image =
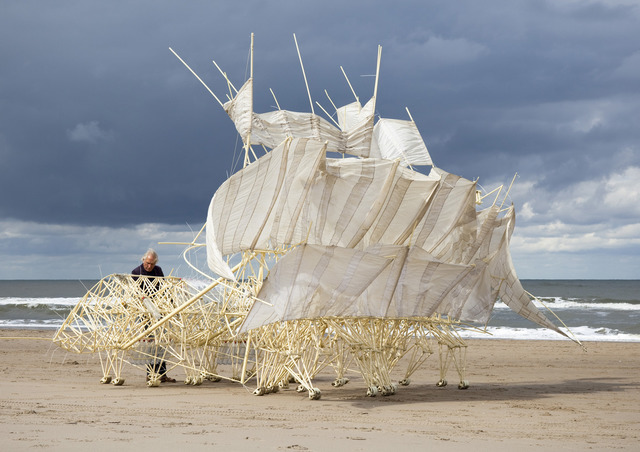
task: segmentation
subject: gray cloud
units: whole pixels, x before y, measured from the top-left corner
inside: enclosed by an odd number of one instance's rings
[[[558,220],[570,231],[588,224],[601,235],[634,227],[629,205],[617,204],[605,194],[622,193],[628,200],[635,168],[640,167],[638,119],[640,112],[640,76],[638,4],[633,1],[534,2],[504,0],[487,6],[474,1],[344,2],[190,2],[186,6],[164,1],[137,1],[116,6],[103,2],[7,2],[0,18],[0,60],[0,219],[27,224],[123,231],[141,224],[164,224],[169,229],[203,222],[211,195],[234,168],[234,156],[240,145],[232,124],[217,103],[168,50],[171,45],[223,99],[228,87],[210,60],[215,59],[238,87],[248,76],[249,33],[255,32],[255,109],[260,112],[273,109],[272,87],[283,109],[310,110],[291,33],[297,34],[313,98],[326,106],[325,88],[338,105],[354,98],[338,67],[342,64],[361,100],[372,95],[377,44],[384,46],[377,109],[381,116],[405,118],[408,106],[438,167],[488,183],[507,183],[517,170],[520,174],[512,198],[523,211],[516,229],[531,235],[528,243],[535,243],[539,228]],[[605,189],[568,215],[585,187],[604,185]]]
[[[67,135],[70,141],[77,142],[87,142],[93,144],[103,141],[111,141],[113,138],[113,131],[106,131],[100,128],[98,121],[90,121],[87,123],[81,123],[77,124],[71,129],[67,131]]]

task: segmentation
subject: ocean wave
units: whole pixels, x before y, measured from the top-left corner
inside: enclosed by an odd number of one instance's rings
[[[544,312],[544,305],[558,314],[580,341],[607,341],[640,342],[639,326],[640,305],[633,300],[621,301],[599,298],[544,297],[533,302]],[[0,328],[40,328],[55,329],[61,326],[69,313],[83,297],[26,297],[0,297]],[[542,340],[564,340],[562,336],[552,331],[540,328],[533,324],[525,325],[527,321],[517,315],[506,305],[499,301],[494,308],[494,313],[487,329],[490,335],[467,331],[462,336],[467,337],[475,337],[505,339]],[[196,290],[206,287],[209,282],[189,279],[188,283]]]
[[[487,327],[485,332],[471,329],[460,332],[460,336],[465,339],[495,339],[518,340],[568,340],[567,337],[561,335],[556,332],[542,328],[524,328],[499,326],[501,327]],[[640,334],[625,333],[615,329],[606,327],[595,328],[587,326],[570,327],[569,338],[574,337],[582,342],[640,342]],[[63,319],[12,319],[10,320],[0,320],[0,328],[25,328],[58,329],[63,325]]]
[[[30,308],[36,308],[40,306],[61,307],[71,308],[77,305],[80,300],[81,299],[73,297],[72,298],[66,297],[48,298],[4,297],[0,299],[0,307],[5,306],[10,306]]]
[[[586,301],[583,299],[568,299],[558,297],[554,298],[545,298],[540,300],[533,300],[534,304],[540,309],[547,307],[553,310],[596,310],[619,311],[636,311],[640,310],[640,305],[622,301],[605,301],[601,300],[597,301]],[[494,309],[510,309],[507,305],[500,301],[495,304]]]
[[[598,301],[589,301],[578,298],[545,297],[539,300],[534,300],[534,305],[543,310],[545,306],[557,310],[570,309],[628,311],[640,311],[640,304],[629,303],[628,301],[622,301],[598,299]],[[69,297],[46,298],[20,297],[0,297],[0,307],[9,305],[18,307],[35,308],[42,306],[51,306],[52,309],[62,307],[70,308],[75,306],[83,298]],[[499,310],[508,310],[510,309],[504,302],[499,301],[495,304],[494,309]],[[206,282],[198,281],[194,281],[194,289],[201,289],[207,286]]]
[[[486,327],[487,334],[478,331],[468,330],[461,333],[461,336],[466,339],[477,338],[510,339],[515,340],[567,340],[567,338],[553,331],[542,328],[524,328],[502,327]],[[607,328],[595,328],[587,326],[570,327],[569,337],[574,337],[582,342],[597,341],[620,342],[640,342],[640,334],[635,334],[625,333],[615,329]]]
[[[0,328],[13,329],[58,329],[62,326],[63,322],[62,320],[54,319],[37,320],[33,319],[14,319],[8,320],[3,318],[0,322]]]

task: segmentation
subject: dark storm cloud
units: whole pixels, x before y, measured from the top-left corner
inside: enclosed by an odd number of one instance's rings
[[[407,117],[403,107],[408,106],[438,166],[470,178],[509,179],[516,170],[552,191],[625,165],[639,164],[637,120],[639,107],[638,8],[619,2],[495,2],[490,9],[478,2],[232,2],[220,5],[209,2],[127,2],[116,6],[106,2],[24,2],[5,3],[0,25],[2,41],[0,79],[0,217],[36,222],[118,226],[151,222],[175,224],[203,221],[211,195],[231,170],[238,143],[233,126],[217,103],[168,50],[171,45],[221,97],[227,87],[210,60],[215,58],[238,88],[247,76],[250,32],[255,32],[256,111],[266,111],[275,105],[268,88],[273,88],[282,109],[310,110],[291,33],[297,34],[314,99],[328,107],[324,88],[339,105],[353,100],[338,66],[343,65],[363,102],[372,95],[377,44],[384,46],[377,110],[384,117]],[[637,149],[630,157],[623,149]]]

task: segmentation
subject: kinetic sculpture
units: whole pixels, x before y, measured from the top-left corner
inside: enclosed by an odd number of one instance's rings
[[[185,369],[187,384],[199,384],[205,379],[227,378],[244,384],[255,378],[257,395],[274,392],[294,381],[315,400],[321,396],[312,379],[327,366],[336,370],[335,387],[349,382],[348,372],[361,374],[369,396],[393,394],[397,389],[390,372],[403,360],[407,367],[400,385],[408,385],[412,375],[437,349],[440,357],[440,386],[446,386],[446,373],[452,362],[458,372],[460,389],[468,388],[465,366],[466,345],[459,332],[487,322],[498,297],[522,317],[567,336],[538,309],[516,276],[509,253],[509,243],[516,216],[512,205],[503,208],[508,192],[500,199],[502,187],[483,195],[475,183],[435,167],[413,119],[403,120],[374,117],[381,51],[379,47],[374,94],[364,106],[358,101],[335,109],[326,119],[312,113],[278,110],[260,114],[253,112],[253,73],[239,90],[227,79],[232,94],[224,104],[211,92],[231,118],[244,142],[244,167],[221,185],[212,198],[205,226],[184,253],[205,246],[211,284],[198,290],[191,281],[170,277],[158,281],[113,274],[99,282],[79,303],[54,338],[61,347],[74,352],[99,352],[104,372],[102,382],[122,383],[121,370],[124,362],[145,369],[160,360]],[[432,166],[429,174],[418,173],[412,166]],[[161,375],[151,373],[148,386],[156,386]],[[218,365],[231,365],[231,376],[224,376]],[[495,193],[493,203],[480,209],[486,197]],[[258,158],[252,147],[260,146],[267,152]],[[206,228],[206,244],[196,243]],[[239,256],[240,262],[231,269],[230,262]]]

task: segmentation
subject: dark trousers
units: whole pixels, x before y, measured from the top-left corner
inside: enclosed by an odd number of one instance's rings
[[[152,372],[154,372],[162,376],[166,374],[167,373],[165,361],[153,360],[155,361],[147,366],[147,372],[149,376]]]

